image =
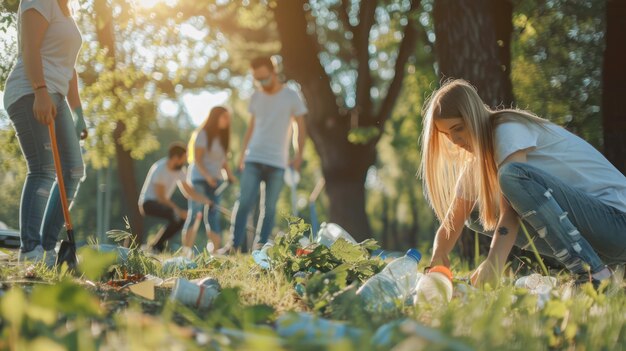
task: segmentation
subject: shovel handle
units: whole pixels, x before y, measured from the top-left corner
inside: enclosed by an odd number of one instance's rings
[[[48,125],[51,142],[51,145],[57,178],[62,206],[64,219],[66,224],[66,229],[68,233],[73,231],[73,227],[71,221],[68,208],[69,208],[67,200],[66,189],[65,187],[60,158],[58,150],[54,121]],[[73,237],[68,239],[73,242]]]

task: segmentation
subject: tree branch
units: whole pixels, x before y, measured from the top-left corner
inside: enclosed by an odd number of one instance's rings
[[[411,7],[407,14],[408,20],[404,29],[404,33],[395,64],[395,75],[390,85],[386,96],[382,104],[376,120],[377,120],[379,128],[383,128],[385,122],[390,116],[401,91],[404,78],[406,74],[405,66],[409,59],[414,53],[416,46],[418,35],[417,24],[415,16],[417,10],[420,4],[420,0],[411,0]]]
[[[370,95],[370,90],[372,86],[372,78],[369,66],[369,44],[370,32],[375,20],[375,13],[377,6],[377,1],[361,1],[359,12],[359,22],[354,31],[353,43],[356,53],[358,67],[357,68],[356,101],[356,106],[359,110],[358,112],[366,116],[371,116],[373,112],[372,109],[372,103]]]

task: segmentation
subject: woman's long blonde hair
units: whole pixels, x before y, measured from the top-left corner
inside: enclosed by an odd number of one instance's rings
[[[451,222],[444,219],[457,191],[466,199],[475,199],[480,211],[480,220],[485,229],[493,230],[497,224],[498,216],[498,205],[500,190],[497,174],[497,167],[494,156],[493,135],[495,125],[506,120],[519,120],[543,125],[549,122],[529,112],[513,109],[507,109],[495,111],[485,105],[474,87],[464,80],[455,79],[446,81],[425,103],[423,113],[424,119],[421,139],[422,157],[420,172],[428,201],[445,228],[451,229]],[[435,119],[449,119],[452,118],[462,118],[470,136],[471,153],[456,146],[438,131],[434,123]]]

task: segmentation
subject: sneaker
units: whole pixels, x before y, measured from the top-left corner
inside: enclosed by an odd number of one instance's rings
[[[26,252],[19,251],[18,261],[23,263],[26,262],[36,263],[42,261],[44,257],[44,251],[42,246],[41,245],[37,245],[33,250]]]
[[[191,259],[194,257],[194,253],[192,248],[184,246],[181,249],[181,256]]]
[[[236,249],[232,246],[232,243],[227,243],[226,245],[218,249],[215,253],[220,256],[233,255],[236,253]]]
[[[587,283],[591,283],[594,289],[598,290],[603,281],[607,280],[610,284],[612,281],[613,275],[611,270],[607,267],[600,271],[593,274],[580,274],[576,279],[574,283],[575,286],[579,286],[583,285]]]
[[[57,253],[55,249],[51,249],[49,250],[45,250],[44,255],[44,262],[48,268],[53,268],[56,264],[57,257]]]

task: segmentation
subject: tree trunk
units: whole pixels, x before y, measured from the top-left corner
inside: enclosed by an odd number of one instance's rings
[[[494,107],[503,104],[508,107],[513,101],[512,85],[510,78],[510,45],[512,30],[512,5],[509,1],[497,0],[475,0],[469,1],[447,0],[436,0],[433,10],[436,39],[435,45],[441,78],[461,78],[467,80],[477,88],[479,94],[487,105]]]
[[[461,78],[467,80],[476,87],[479,94],[486,104],[492,107],[512,105],[514,101],[510,76],[510,45],[512,30],[512,5],[509,1],[495,0],[473,0],[469,1],[449,0],[436,0],[433,13],[436,37],[435,45],[441,78]],[[471,262],[474,255],[474,235],[469,235],[470,231],[465,230],[459,241],[461,256]],[[479,235],[481,253],[488,253],[490,240],[487,236]]]
[[[374,145],[353,145],[346,139],[350,126],[349,116],[340,113],[336,97],[330,87],[330,81],[318,58],[318,43],[307,31],[308,24],[305,15],[304,0],[278,0],[274,13],[282,45],[281,51],[284,61],[284,73],[299,82],[309,110],[306,121],[309,134],[322,161],[322,171],[326,181],[326,192],[330,200],[329,220],[340,224],[358,241],[371,237],[371,230],[365,210],[365,190],[364,186],[366,171],[376,160],[376,150]]]
[[[606,5],[606,20],[607,25],[605,37],[606,44],[604,56],[603,71],[602,110],[603,119],[604,153],[607,158],[617,169],[626,175],[626,139],[624,135],[626,131],[626,111],[623,100],[626,95],[626,64],[626,46],[624,42],[624,33],[626,33],[626,1],[620,0],[607,0]]]
[[[307,9],[311,7],[306,0],[278,0],[273,10],[281,43],[281,51],[285,76],[298,81],[308,105],[307,128],[322,162],[322,171],[326,181],[326,191],[330,201],[330,221],[338,223],[359,241],[371,237],[371,230],[365,209],[365,191],[364,184],[368,168],[375,163],[377,154],[376,149],[377,138],[365,144],[356,145],[349,142],[347,136],[351,128],[350,117],[347,112],[341,112],[336,97],[331,88],[330,80],[319,60],[320,47],[316,37],[310,33]],[[372,101],[367,101],[372,83],[366,71],[368,56],[367,51],[360,50],[358,69],[359,73],[357,80],[359,103],[359,126],[377,126],[382,131],[384,123],[390,115],[399,94],[406,69],[405,65],[408,59],[413,53],[417,36],[414,18],[407,15],[408,20],[396,63],[396,73],[378,113],[371,111]],[[356,33],[353,45],[358,49],[369,35],[373,14],[371,7],[361,6],[360,25],[349,29]],[[412,12],[416,9],[420,1],[414,0],[410,3]]]
[[[139,196],[135,178],[134,161],[129,152],[122,144],[121,138],[126,128],[122,121],[117,121],[114,133],[115,149],[119,179],[122,186],[125,209],[129,216],[129,222],[132,232],[135,236],[135,240],[138,244],[142,244],[143,230],[143,219],[140,213],[137,205]],[[115,63],[115,39],[114,34],[112,10],[107,1],[103,0],[101,1],[95,1],[94,5],[97,27],[96,29],[98,41],[102,47],[107,49],[107,57],[111,59]],[[113,69],[115,69],[115,64],[113,64]],[[127,246],[131,243],[126,243]]]

